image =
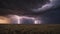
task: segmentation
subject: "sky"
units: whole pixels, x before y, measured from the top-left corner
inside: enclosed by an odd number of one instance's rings
[[[41,18],[42,23],[47,24],[51,24],[49,23],[53,24],[57,24],[57,21],[59,25],[60,19],[60,0],[0,0],[0,14],[1,16],[6,15],[12,14],[15,15],[28,15],[26,16],[30,15],[34,17],[34,16],[38,18],[38,16],[40,20]]]

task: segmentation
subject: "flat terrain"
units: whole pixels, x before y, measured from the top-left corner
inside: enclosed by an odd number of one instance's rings
[[[47,24],[49,25],[45,24],[43,25],[0,25],[0,33],[3,34],[50,34],[48,33],[53,34],[58,34],[60,31],[60,25],[58,24]]]

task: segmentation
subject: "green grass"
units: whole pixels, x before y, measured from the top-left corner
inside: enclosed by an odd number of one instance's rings
[[[21,34],[21,33],[24,34],[24,33],[29,34],[40,34],[38,33],[43,34],[41,33],[45,34],[44,33],[46,34],[50,33],[54,34],[52,33],[57,34],[60,32],[60,25],[58,24],[52,25],[54,24],[47,24],[49,25],[45,24],[47,25],[0,25],[1,28],[0,29],[1,30],[0,33],[13,34],[11,33],[16,34],[20,33]]]

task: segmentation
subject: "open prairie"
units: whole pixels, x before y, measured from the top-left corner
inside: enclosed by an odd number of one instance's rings
[[[53,24],[55,25],[51,24],[46,24],[42,25],[0,25],[0,33],[2,34],[6,34],[4,33],[9,34],[59,34],[60,30],[60,25],[58,24]]]

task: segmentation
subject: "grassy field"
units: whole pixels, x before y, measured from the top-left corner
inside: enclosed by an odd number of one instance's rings
[[[60,30],[60,25],[58,24],[52,25],[54,24],[47,24],[49,25],[46,24],[44,25],[0,25],[0,34],[59,34]]]

